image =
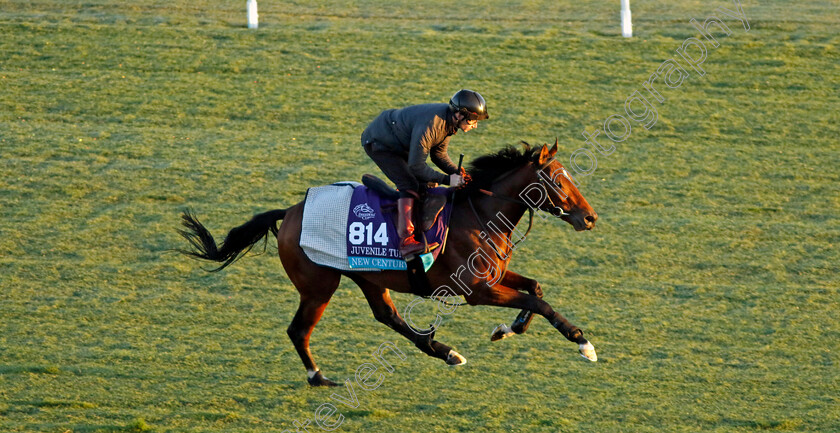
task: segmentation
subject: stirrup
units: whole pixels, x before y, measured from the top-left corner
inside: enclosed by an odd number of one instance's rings
[[[432,243],[427,246],[417,241],[411,236],[402,241],[399,249],[402,256],[407,260],[411,259],[415,255],[428,253],[440,246],[437,242]]]

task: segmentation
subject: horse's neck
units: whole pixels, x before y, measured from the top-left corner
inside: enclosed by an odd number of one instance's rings
[[[487,233],[481,238],[483,239],[487,236],[494,240],[503,237],[510,239],[519,237],[514,235],[515,228],[528,208],[525,204],[513,202],[499,197],[505,197],[510,199],[521,200],[519,194],[526,185],[508,184],[498,184],[491,186],[490,191],[498,197],[481,194],[475,194],[470,197],[480,222],[479,232]],[[467,212],[473,213],[468,203],[464,203]],[[497,241],[496,245],[503,245]]]

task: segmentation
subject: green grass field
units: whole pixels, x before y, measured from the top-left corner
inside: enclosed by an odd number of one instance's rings
[[[0,432],[281,432],[312,418],[321,403],[335,403],[344,418],[338,432],[641,432],[840,431],[840,113],[840,2],[833,0],[743,2],[750,29],[721,14],[732,31],[706,56],[704,78],[692,71],[679,88],[662,88],[657,123],[648,131],[633,121],[632,134],[581,181],[581,189],[600,216],[595,232],[578,233],[561,221],[537,221],[531,236],[517,251],[511,269],[541,281],[548,302],[585,331],[599,352],[599,363],[588,363],[541,317],[526,334],[491,344],[489,331],[516,316],[513,310],[463,306],[447,318],[436,335],[470,360],[464,367],[448,368],[374,320],[359,289],[344,281],[312,337],[313,352],[326,376],[344,381],[385,341],[394,341],[407,356],[374,392],[357,389],[358,405],[354,409],[329,398],[334,390],[312,389],[285,331],[297,307],[297,296],[271,246],[214,275],[172,249],[186,246],[176,233],[180,212],[190,206],[217,236],[261,211],[288,206],[302,199],[307,188],[377,171],[358,146],[360,132],[380,110],[414,103],[442,102],[463,86],[485,95],[492,118],[475,131],[454,137],[451,151],[472,158],[524,140],[533,143],[560,141],[562,161],[585,144],[581,132],[599,129],[608,116],[624,112],[624,103],[687,38],[700,36],[689,20],[703,20],[732,1],[633,2],[634,38],[620,37],[619,2],[520,1],[467,4],[440,1],[260,2],[260,30],[245,29],[245,2],[0,0]],[[413,298],[396,294],[400,310]]]

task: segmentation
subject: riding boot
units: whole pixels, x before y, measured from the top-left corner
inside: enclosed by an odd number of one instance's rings
[[[413,208],[415,202],[414,198],[408,197],[403,197],[398,199],[397,208],[397,233],[400,239],[400,252],[404,258],[408,259],[417,254],[424,253],[428,251],[423,243],[418,242],[414,237],[414,225],[412,220]],[[438,243],[429,244],[429,250],[436,248]]]

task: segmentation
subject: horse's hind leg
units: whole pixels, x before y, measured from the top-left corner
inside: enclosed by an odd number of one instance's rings
[[[310,337],[315,326],[321,318],[324,310],[328,304],[329,300],[307,298],[302,295],[299,307],[290,325],[286,331],[300,357],[307,371],[308,379],[308,383],[313,386],[337,386],[337,384],[324,377],[317,366],[310,351],[309,344]]]
[[[461,365],[466,363],[466,359],[450,347],[434,340],[434,330],[427,334],[417,333],[405,322],[396,309],[390,296],[388,289],[380,287],[358,276],[350,275],[351,279],[359,285],[371,308],[376,319],[397,332],[412,342],[422,351],[428,355],[444,360],[449,365]]]
[[[287,332],[307,371],[309,384],[313,386],[333,386],[337,384],[325,378],[317,367],[309,348],[310,336],[339,284],[341,275],[338,271],[320,266],[311,261],[298,246],[298,242],[302,209],[296,206],[290,209],[284,222],[277,233],[278,252],[284,268],[289,278],[300,294],[300,304]]]
[[[533,313],[528,310],[522,310],[511,325],[503,324],[496,327],[491,334],[491,341],[497,341],[515,334],[521,334],[526,332],[533,318]],[[513,272],[507,271],[500,283],[508,287],[526,291],[531,295],[535,296],[540,299],[544,296],[540,284],[536,280],[528,278]]]

